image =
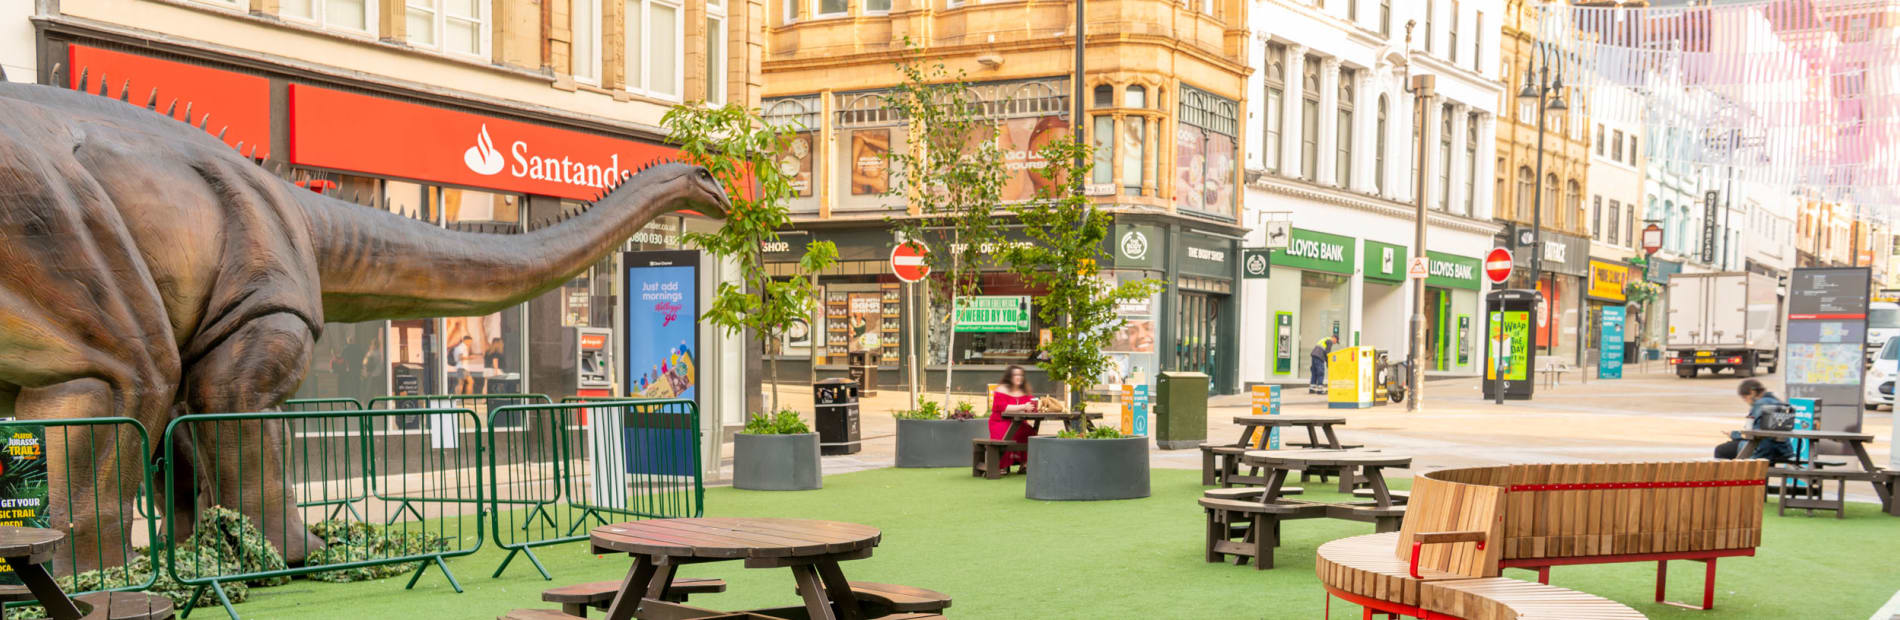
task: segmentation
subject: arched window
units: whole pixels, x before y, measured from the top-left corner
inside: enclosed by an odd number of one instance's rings
[[[1337,78],[1339,82],[1337,101],[1336,146],[1336,184],[1340,187],[1350,187],[1351,181],[1355,72],[1350,69],[1341,69]]]
[[[1141,85],[1129,85],[1125,91],[1125,97],[1123,107],[1130,108],[1141,109],[1147,107],[1146,95],[1147,93],[1145,87]]]
[[[1544,181],[1544,196],[1539,209],[1540,213],[1547,216],[1553,213],[1561,212],[1559,205],[1559,187],[1557,177],[1553,174],[1547,174]],[[1549,217],[1544,217],[1543,222],[1545,226],[1562,226]]]
[[[1518,173],[1518,182],[1516,192],[1516,210],[1513,220],[1528,221],[1532,212],[1536,189],[1535,184],[1535,175],[1528,166],[1520,166]]]
[[[1566,199],[1564,212],[1559,219],[1559,228],[1567,228],[1571,222],[1581,223],[1583,219],[1583,205],[1581,199],[1580,185],[1575,179],[1568,181],[1566,188]]]
[[[1320,89],[1320,58],[1308,55],[1303,61],[1303,100],[1301,133],[1300,174],[1305,180],[1315,181],[1317,177]]]
[[[1092,107],[1101,108],[1113,107],[1114,86],[1110,85],[1104,84],[1096,86],[1093,90]]]
[[[1475,186],[1477,174],[1476,158],[1478,151],[1477,147],[1479,131],[1480,116],[1476,113],[1470,113],[1466,120],[1466,144],[1467,176],[1465,182],[1465,198],[1461,214],[1469,217],[1475,215]]]
[[[1264,168],[1271,172],[1277,173],[1281,172],[1282,140],[1284,125],[1285,47],[1277,43],[1268,43],[1264,75],[1266,86],[1264,101],[1265,115],[1264,119],[1265,133],[1263,140]]]
[[[1447,103],[1441,109],[1441,119],[1439,153],[1437,165],[1438,169],[1439,194],[1438,208],[1443,211],[1449,211],[1451,207],[1451,179],[1450,172],[1452,160],[1453,108]]]
[[[1386,179],[1386,160],[1388,117],[1388,98],[1382,93],[1378,99],[1375,138],[1375,167],[1373,180],[1376,191],[1381,195],[1385,195]]]

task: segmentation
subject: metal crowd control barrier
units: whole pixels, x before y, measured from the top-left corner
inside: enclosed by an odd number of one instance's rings
[[[258,539],[228,540],[228,546],[241,552],[235,561],[204,545],[189,554],[170,544],[165,551],[165,570],[180,583],[196,587],[190,604],[209,589],[236,619],[221,583],[375,566],[416,563],[416,570],[406,587],[412,588],[431,564],[439,568],[457,593],[463,590],[443,559],[476,553],[483,543],[481,454],[484,443],[476,413],[467,409],[407,409],[403,410],[200,414],[175,418],[163,434],[162,488],[171,489],[194,482],[179,466],[182,450],[188,450],[201,498],[182,498],[167,492],[164,511],[163,540],[176,541],[190,536],[180,528],[185,517],[205,528],[201,507],[220,506],[248,516],[253,521]],[[338,498],[362,494],[365,484],[383,491],[364,500],[361,514],[352,510],[341,525],[384,524],[385,544],[361,544],[326,550],[305,528],[305,521],[324,517],[323,503],[308,498],[332,492]],[[293,568],[264,562],[263,557],[241,551],[267,543],[274,545],[289,559],[324,553],[324,563]],[[408,430],[389,422],[400,415],[424,415],[435,429],[466,429],[451,433]],[[374,471],[367,480],[348,465],[360,461]],[[396,521],[404,512],[415,515],[415,520]],[[226,536],[244,536],[234,527]],[[402,502],[397,508],[384,495]]]
[[[498,419],[507,427],[521,426],[522,422],[515,413],[503,412],[497,417],[497,410],[508,406],[530,404],[551,404],[551,398],[542,394],[459,394],[455,395],[420,395],[376,397],[370,400],[367,406],[370,410],[387,410],[402,411],[401,415],[390,416],[387,421],[392,430],[421,431],[435,437],[481,432],[484,427],[479,421]],[[474,413],[478,422],[475,426],[464,428],[446,428],[437,424],[438,420],[412,411],[431,407],[464,409]],[[413,506],[413,502],[433,502],[456,501],[447,498],[388,494],[375,485],[375,468],[372,462],[370,492],[381,500],[399,502],[399,508],[390,518],[397,518],[406,512],[418,519],[422,518]]]
[[[701,437],[697,404],[690,400],[569,399],[560,405],[510,406],[491,411],[489,468],[492,529],[495,543],[509,552],[492,575],[498,578],[518,554],[524,554],[545,579],[553,579],[531,548],[587,539],[592,525],[610,523],[609,519],[701,517],[704,494],[699,445]],[[513,418],[510,413],[526,421],[524,429],[497,425],[492,420]]]
[[[158,541],[151,496],[150,438],[143,425],[128,417],[108,417],[55,420],[0,420],[0,430],[9,449],[4,457],[21,480],[10,490],[12,502],[0,510],[0,525],[32,525],[34,521],[68,535],[55,552],[50,567],[56,578],[72,577],[89,569],[106,571],[97,587],[86,588],[75,583],[68,595],[109,590],[145,590],[155,582],[156,573],[134,576],[126,566],[136,557],[135,536],[142,528],[146,541]],[[0,600],[17,601],[14,606],[35,605],[24,585],[0,586]],[[43,440],[35,449],[31,440],[37,429]],[[45,504],[34,501],[41,492],[47,494]]]
[[[368,498],[369,450],[367,446],[359,447],[359,459],[335,459],[332,454],[332,442],[320,442],[314,455],[307,443],[300,441],[295,445],[303,464],[316,463],[318,477],[324,481],[338,479],[329,472],[331,467],[341,468],[346,477],[352,469],[365,480],[363,485],[351,488],[347,485],[342,491],[334,494],[331,484],[322,485],[314,498],[301,496],[297,507],[327,506],[331,507],[324,517],[325,520],[335,519],[340,512],[347,512],[359,522],[363,518],[355,506]],[[280,408],[285,412],[360,411],[364,409],[361,402],[351,398],[326,397],[286,400]],[[309,480],[310,471],[304,471],[304,480]]]

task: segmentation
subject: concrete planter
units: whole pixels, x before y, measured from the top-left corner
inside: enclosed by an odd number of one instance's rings
[[[1070,439],[1036,435],[1028,440],[1028,474],[1026,497],[1030,499],[1088,501],[1144,498],[1150,496],[1148,438],[1141,436],[1115,439]]]
[[[971,439],[988,438],[987,419],[943,420],[896,419],[896,466],[902,468],[966,467],[970,465]]]
[[[819,452],[819,436],[815,433],[784,435],[760,435],[741,433],[734,435],[734,463],[733,486],[740,489],[778,491],[820,489],[822,485]]]

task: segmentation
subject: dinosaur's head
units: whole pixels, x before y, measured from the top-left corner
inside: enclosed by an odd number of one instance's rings
[[[731,206],[729,197],[720,183],[708,170],[701,166],[679,163],[670,163],[657,166],[648,172],[659,177],[657,181],[663,184],[677,184],[678,196],[682,199],[681,210],[691,211],[715,219],[725,219]]]

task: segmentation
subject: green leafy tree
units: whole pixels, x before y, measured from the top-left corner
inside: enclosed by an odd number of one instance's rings
[[[1036,314],[1051,331],[1051,340],[1042,348],[1047,357],[1038,363],[1052,380],[1065,386],[1069,403],[1076,406],[1080,392],[1094,383],[1111,362],[1105,350],[1126,321],[1115,312],[1119,303],[1146,298],[1161,290],[1162,282],[1150,279],[1117,282],[1100,272],[1100,265],[1109,258],[1105,243],[1113,221],[1112,214],[1096,209],[1077,181],[1089,174],[1092,147],[1064,138],[1040,149],[1050,177],[1056,181],[1042,191],[1040,199],[1019,208],[1019,215],[1033,244],[1011,245],[1002,254],[1013,273],[1047,291],[1037,298]]]
[[[1007,176],[993,121],[987,118],[960,71],[952,73],[942,63],[924,64],[922,51],[905,38],[906,54],[895,64],[905,79],[885,96],[884,104],[909,122],[907,152],[889,154],[894,183],[889,193],[918,206],[919,217],[889,219],[902,239],[942,238],[926,259],[934,276],[923,282],[935,305],[950,309],[940,317],[945,335],[944,401],[949,402],[955,359],[951,354],[957,299],[980,294],[980,273],[1002,232],[997,217]],[[928,351],[929,335],[925,334],[921,343]]]
[[[661,120],[669,141],[679,146],[682,161],[704,167],[724,188],[732,203],[727,218],[715,233],[686,233],[685,241],[738,264],[739,282],[722,281],[702,318],[731,336],[751,329],[763,349],[793,323],[808,317],[816,301],[812,277],[837,261],[837,250],[832,242],[811,242],[788,278],[781,279],[768,275],[762,251],[765,244],[780,239],[777,231],[791,224],[788,202],[793,193],[790,179],[777,164],[789,149],[793,128],[771,126],[760,114],[736,104],[713,108],[695,104],[672,108]],[[780,406],[776,359],[772,360],[772,406]]]

